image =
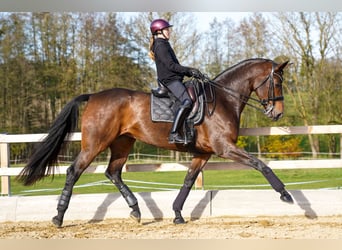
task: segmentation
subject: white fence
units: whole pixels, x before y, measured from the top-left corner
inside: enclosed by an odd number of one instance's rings
[[[340,151],[341,159],[313,160],[270,161],[266,162],[272,169],[299,168],[337,168],[342,167],[342,125],[323,125],[319,126],[306,126],[284,127],[245,128],[240,128],[240,135],[245,136],[270,135],[284,135],[307,134],[341,134],[340,139]],[[39,142],[47,135],[45,134],[26,134],[16,135],[0,134],[0,160],[1,191],[1,195],[10,195],[10,176],[14,176],[18,175],[22,168],[10,168],[10,150],[9,143],[16,143]],[[171,164],[146,164],[139,167],[135,166],[130,168],[129,164],[125,166],[124,171],[173,171],[186,170],[186,166],[175,163]],[[227,163],[218,165],[216,164],[208,164],[205,169],[227,169],[231,163]],[[90,167],[87,171],[89,172],[104,173],[106,166],[98,166],[96,167]],[[75,133],[71,136],[70,141],[81,141],[81,133]],[[65,173],[67,167],[61,167],[56,170],[56,173]],[[198,187],[202,186],[202,176],[200,175],[196,183],[197,188]]]

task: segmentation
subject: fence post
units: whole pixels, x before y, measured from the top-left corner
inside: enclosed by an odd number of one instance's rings
[[[3,168],[8,168],[9,166],[9,144],[7,143],[0,143],[0,167]],[[1,176],[1,196],[10,195],[10,176]]]

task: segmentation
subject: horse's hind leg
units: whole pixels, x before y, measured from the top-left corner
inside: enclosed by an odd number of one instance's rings
[[[197,155],[193,157],[192,161],[186,176],[184,180],[184,183],[179,192],[173,204],[173,209],[175,213],[175,219],[173,220],[174,224],[181,224],[185,223],[185,221],[181,214],[181,211],[185,202],[198,175],[205,165],[209,159],[211,155],[207,155]]]
[[[121,136],[114,141],[110,146],[111,152],[111,158],[107,169],[105,173],[106,177],[110,179],[113,184],[117,187],[123,197],[126,201],[128,205],[132,210],[129,216],[140,223],[141,215],[137,199],[129,188],[123,181],[121,177],[122,169],[124,165],[127,160],[130,150],[135,142],[135,139],[125,136]]]
[[[76,183],[83,172],[89,165],[91,162],[95,157],[95,155],[89,155],[89,153],[85,151],[81,151],[80,153],[73,163],[67,170],[66,180],[64,188],[58,202],[57,208],[58,214],[54,217],[53,217],[52,221],[57,227],[61,227],[63,223],[63,221],[64,215],[69,205],[70,199],[72,195],[72,191],[75,183]]]

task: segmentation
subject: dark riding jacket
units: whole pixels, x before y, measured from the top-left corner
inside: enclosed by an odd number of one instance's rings
[[[180,64],[168,40],[160,38],[156,38],[153,45],[152,50],[154,52],[157,71],[158,80],[162,82],[162,83],[166,85],[171,82],[176,81],[183,81],[184,76],[191,76],[190,72],[191,68],[180,65]]]

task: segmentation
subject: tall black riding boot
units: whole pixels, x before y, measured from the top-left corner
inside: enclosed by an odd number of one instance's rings
[[[179,129],[182,125],[183,124],[186,117],[191,110],[191,106],[192,104],[190,100],[186,99],[182,104],[178,110],[175,116],[172,127],[170,132],[169,139],[169,143],[184,143],[185,141],[184,137],[180,135],[179,130]]]

